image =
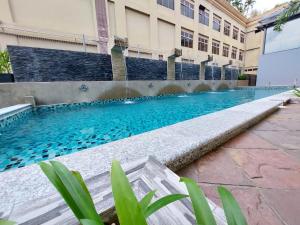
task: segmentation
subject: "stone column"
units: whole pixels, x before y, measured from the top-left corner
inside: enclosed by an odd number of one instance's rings
[[[232,60],[229,60],[229,63],[222,66],[221,69],[221,80],[225,80],[225,70],[227,66],[232,65]]]
[[[203,60],[200,64],[199,79],[200,80],[205,80],[205,68],[207,63],[213,60],[213,56],[208,55],[208,59],[204,61]]]
[[[126,66],[126,62],[123,52],[127,47],[128,49],[128,40],[127,38],[121,39],[123,38],[114,37],[114,46],[111,50],[112,69],[113,71],[113,80],[126,80],[126,75],[127,71]]]
[[[175,80],[175,57],[168,57],[167,66],[167,80]]]
[[[175,80],[175,61],[176,57],[180,57],[182,54],[182,50],[180,49],[176,49],[175,47],[174,54],[172,54],[172,55],[168,57],[167,68],[167,80]]]
[[[107,16],[108,18],[107,11],[107,7],[106,0],[95,0],[96,19],[97,23],[97,30],[99,42],[98,46],[99,50],[99,53],[107,54],[108,52],[108,25]]]

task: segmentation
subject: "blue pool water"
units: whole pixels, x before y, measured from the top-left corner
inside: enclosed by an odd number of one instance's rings
[[[189,119],[251,101],[279,93],[288,89],[255,89],[233,90],[214,92],[206,92],[188,95],[178,95],[147,99],[134,101],[133,104],[125,104],[122,101],[104,104],[93,104],[74,107],[70,106],[63,107],[56,110],[48,110],[52,108],[41,108],[28,115],[24,118],[5,128],[0,129],[0,171],[21,167],[44,160],[76,152],[81,150],[138,134]]]

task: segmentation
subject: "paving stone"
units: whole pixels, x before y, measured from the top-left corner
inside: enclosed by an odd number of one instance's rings
[[[184,168],[176,172],[177,175],[181,177],[188,177],[196,181],[198,181],[199,177],[198,169],[197,168],[195,164],[196,163],[191,163],[191,164]]]
[[[285,152],[290,155],[293,159],[298,160],[300,163],[300,150],[286,150]]]
[[[253,130],[264,131],[288,131],[288,129],[280,124],[278,124],[274,122],[267,121],[263,121],[257,125],[253,127]]]
[[[263,197],[259,189],[255,188],[244,187],[232,186],[224,186],[230,190],[238,202],[246,218],[249,225],[283,225],[280,219],[275,213],[268,205],[266,201]],[[217,185],[211,185],[199,183],[200,187],[201,186],[206,196],[215,203],[221,207],[221,203],[217,191]]]
[[[300,188],[300,166],[299,162],[295,160],[288,155],[284,151],[264,150],[256,150],[252,149],[250,150],[232,150],[231,153],[233,158],[248,175],[252,180],[259,187],[280,189],[281,188]]]
[[[300,223],[300,209],[299,205],[300,201],[300,190],[283,190],[265,189],[267,190],[262,190],[262,195],[263,193],[264,197],[268,203],[268,205],[276,211],[284,222],[289,225],[299,225]]]
[[[257,135],[278,146],[285,149],[291,149],[300,150],[300,131],[254,131],[256,135]]]
[[[266,141],[260,137],[252,133],[246,132],[231,140],[224,145],[223,146],[224,148],[228,148],[247,149],[277,149],[277,147]]]
[[[243,171],[235,162],[231,157],[229,153],[230,149],[220,149],[209,154],[195,162],[196,167],[198,171],[198,182],[204,182],[209,183],[220,184],[253,185],[251,181],[248,179]]]

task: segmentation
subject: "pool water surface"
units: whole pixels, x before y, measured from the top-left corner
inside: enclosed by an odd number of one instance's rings
[[[11,125],[0,129],[0,171],[21,167],[34,163],[79,151],[92,147],[128,137],[186,120],[265,97],[280,93],[287,90],[287,88],[278,88],[274,89],[241,89],[193,94],[185,94],[134,100],[128,102],[120,101],[103,104],[88,104],[78,107],[61,107],[56,110],[47,110],[47,107],[38,108],[23,119],[18,120]]]

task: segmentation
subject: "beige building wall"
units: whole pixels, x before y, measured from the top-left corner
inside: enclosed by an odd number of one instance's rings
[[[259,57],[263,42],[263,33],[254,34],[255,28],[260,17],[248,20],[224,0],[187,0],[194,5],[194,20],[181,14],[181,5],[180,0],[174,0],[175,6],[173,10],[157,4],[157,0],[106,0],[106,6],[109,37],[108,44],[108,53],[114,44],[114,36],[128,39],[129,47],[125,54],[131,56],[158,59],[162,57],[165,61],[168,56],[172,54],[175,48],[182,49],[183,55],[175,61],[188,60],[198,63],[207,59],[207,55],[212,55],[212,39],[220,41],[219,55],[214,55],[214,62],[219,66],[227,63],[231,58],[232,47],[238,48],[237,59],[232,61],[234,66],[241,67],[245,64],[245,69],[252,69],[252,74],[257,74],[253,69],[257,69]],[[98,42],[97,23],[95,5],[95,0],[0,0],[0,48],[5,49],[7,45],[16,45],[60,49],[80,51],[97,52]],[[182,28],[193,32],[193,48],[181,47],[181,32]],[[199,7],[200,3],[209,10],[209,26],[199,23]],[[208,52],[202,52],[198,50],[198,34],[209,36]],[[246,33],[246,44],[240,43],[240,35],[237,41],[232,38],[233,25]],[[221,32],[214,31],[212,27],[214,14],[221,17]],[[231,24],[231,33],[229,37],[224,34],[224,24],[225,20]],[[230,45],[229,57],[222,57],[223,44]],[[239,50],[245,50],[244,61],[238,60]]]
[[[182,49],[183,53],[182,58],[190,60],[196,63],[206,60],[208,55],[212,55],[212,39],[220,41],[220,55],[214,55],[214,62],[220,66],[227,63],[232,57],[222,57],[223,43],[230,45],[230,56],[232,47],[237,47],[239,55],[239,50],[245,50],[245,45],[238,40],[232,39],[232,30],[229,38],[224,33],[224,22],[225,20],[231,23],[231,31],[235,25],[241,31],[246,32],[246,25],[247,19],[242,16],[238,12],[225,2],[220,0],[208,0],[210,1],[200,0],[190,1],[194,6],[194,20],[181,14],[181,6],[179,0],[175,0],[175,10],[157,4],[156,0],[149,0],[145,1],[137,0],[128,0],[124,1],[116,0],[108,0],[110,33],[119,37],[124,38],[128,38],[129,45],[128,56],[144,55],[150,56],[154,59],[158,59],[161,54],[166,61],[168,56],[172,54],[175,48]],[[193,32],[193,48],[181,47],[181,29],[185,29]],[[210,12],[210,21],[209,26],[202,25],[198,22],[199,18],[199,6],[200,4],[206,7]],[[198,33],[209,37],[208,52],[200,52],[198,49]],[[221,32],[212,30],[213,16],[215,14],[222,18],[221,27]],[[235,66],[243,66],[243,61],[238,60],[238,54],[237,59],[233,61]],[[113,46],[113,41],[110,40],[109,48]],[[181,61],[180,57],[177,61]]]
[[[83,43],[83,39],[85,39],[87,51],[93,52],[97,52],[97,29],[95,11],[95,5],[94,0],[25,0],[0,0],[0,46],[3,50],[8,45],[14,45],[38,47],[80,51],[84,51]]]

